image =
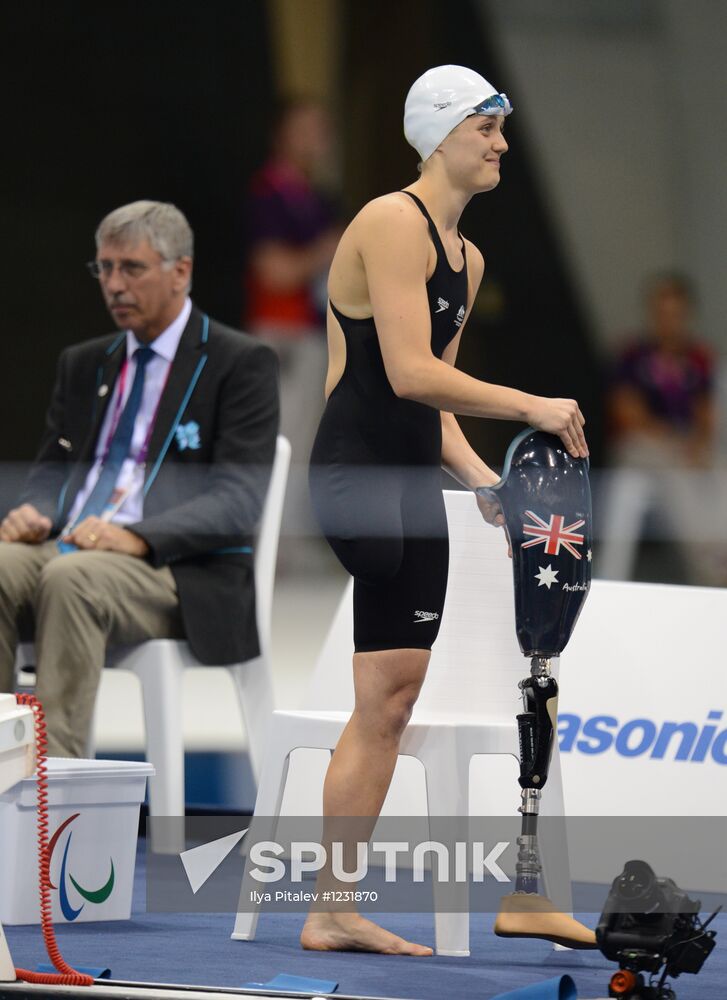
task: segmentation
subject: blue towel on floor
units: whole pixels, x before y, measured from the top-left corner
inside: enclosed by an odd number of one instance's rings
[[[95,979],[110,978],[111,972],[110,968],[96,967],[88,967],[77,965],[72,966],[77,972],[92,976]],[[36,972],[44,974],[59,974],[57,969],[52,965],[44,963],[39,963],[36,968]]]
[[[278,990],[282,992],[296,992],[326,994],[333,993],[338,987],[338,983],[334,981],[316,979],[287,974],[279,974],[266,983],[244,983],[243,988],[248,989],[263,988],[267,990]]]
[[[577,1000],[576,986],[572,978],[567,975],[559,977],[508,992],[497,996],[492,1000]]]

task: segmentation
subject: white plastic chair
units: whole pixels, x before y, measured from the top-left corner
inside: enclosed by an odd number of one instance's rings
[[[149,780],[149,808],[151,816],[183,816],[185,812],[184,783],[184,745],[182,727],[182,689],[184,668],[202,666],[192,653],[186,641],[158,639],[144,642],[132,647],[112,648],[108,651],[106,666],[130,671],[137,676],[141,684],[146,733],[146,759],[156,767],[156,775]],[[251,767],[255,780],[259,780],[266,729],[274,708],[270,655],[271,613],[280,526],[291,453],[290,444],[284,436],[278,436],[271,478],[264,506],[255,550],[254,563],[257,620],[261,652],[260,656],[228,667],[235,684],[247,732]],[[18,649],[17,664],[34,663],[33,646],[25,644]]]
[[[472,757],[479,754],[519,756],[516,714],[522,707],[517,682],[529,673],[529,663],[519,651],[515,631],[512,569],[502,531],[485,524],[471,492],[444,492],[450,536],[449,580],[442,624],[423,689],[401,743],[400,754],[418,758],[425,770],[427,808],[429,816],[469,816],[469,770]],[[353,702],[350,661],[352,654],[352,585],[348,583],[315,669],[307,711],[277,711],[273,714],[254,815],[274,818],[280,815],[292,751],[301,747],[333,751],[348,719]],[[465,897],[462,913],[435,912],[436,952],[446,955],[463,956],[469,955],[469,916]],[[559,753],[556,745],[540,813],[563,816],[563,797]],[[549,855],[549,873],[569,884],[567,846],[563,840]],[[232,937],[241,941],[255,938],[258,912],[238,913]],[[511,809],[514,813],[520,800],[518,785],[513,781]]]

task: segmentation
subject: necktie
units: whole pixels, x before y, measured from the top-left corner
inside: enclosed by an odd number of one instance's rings
[[[80,523],[88,517],[101,515],[110,500],[125,459],[128,457],[135,423],[142,400],[146,366],[156,353],[150,347],[143,347],[135,351],[136,370],[132,387],[108,448],[108,453],[95,484],[75,522]],[[75,546],[60,542],[59,547],[63,551],[72,551]]]

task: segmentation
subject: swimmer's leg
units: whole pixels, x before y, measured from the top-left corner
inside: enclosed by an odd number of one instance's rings
[[[369,840],[386,796],[396,764],[400,741],[423,683],[430,657],[428,649],[389,649],[354,654],[355,708],[333,754],[324,785],[324,845],[340,838],[342,828],[354,846],[356,842]],[[305,949],[320,950],[361,951],[422,956],[432,955],[432,949],[406,940],[382,928],[353,911],[349,902],[346,910],[327,909],[310,911],[301,935],[301,944]],[[329,870],[323,869],[317,883],[318,892],[353,889],[351,883],[339,883]]]

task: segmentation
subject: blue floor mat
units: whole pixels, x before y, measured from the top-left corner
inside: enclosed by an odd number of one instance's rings
[[[57,935],[64,958],[71,964],[110,967],[114,979],[235,987],[251,982],[267,982],[280,973],[337,981],[339,993],[402,998],[406,1000],[461,1000],[489,1000],[499,994],[568,973],[575,980],[579,998],[607,997],[609,978],[616,967],[597,952],[555,952],[547,942],[498,939],[492,934],[492,915],[472,914],[470,958],[416,958],[348,953],[303,952],[297,942],[305,914],[263,914],[255,942],[230,941],[234,919],[231,914],[177,915],[145,913],[145,860],[143,844],[138,856],[135,880],[133,913],[131,921],[59,925]],[[727,915],[720,914],[711,926],[718,932],[717,946],[698,976],[684,975],[675,982],[678,1000],[725,1000],[727,993]],[[47,959],[39,927],[5,927],[15,964],[32,969]],[[388,929],[409,939],[431,945],[435,942],[433,920],[429,914],[390,914],[384,922]],[[594,927],[598,914],[580,914],[582,921]],[[604,887],[597,887],[593,899],[604,896]]]

